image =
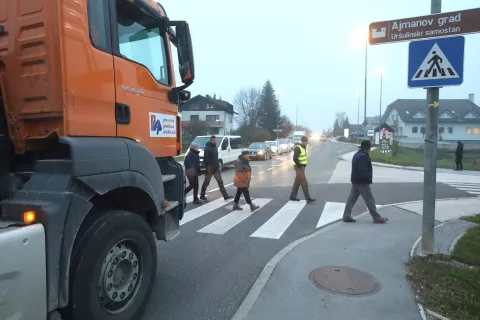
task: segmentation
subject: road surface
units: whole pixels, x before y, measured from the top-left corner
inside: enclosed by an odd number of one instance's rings
[[[252,161],[252,174],[251,193],[256,204],[262,207],[252,215],[249,209],[239,212],[231,213],[232,202],[224,201],[217,189],[217,183],[213,178],[208,190],[211,203],[200,206],[188,204],[186,213],[181,223],[181,235],[170,243],[158,242],[158,264],[157,277],[153,293],[142,320],[170,319],[229,320],[240,305],[268,261],[278,252],[290,243],[316,231],[322,226],[341,217],[349,188],[350,163],[336,159],[339,155],[356,150],[356,146],[327,141],[318,143],[308,151],[307,175],[310,185],[310,193],[318,200],[313,204],[288,201],[294,175],[292,165],[291,155],[283,155],[267,161]],[[374,181],[373,190],[378,205],[418,200],[423,196],[423,177],[421,172],[374,167]],[[474,195],[458,189],[458,185],[449,181],[451,185],[440,182],[437,186],[437,198],[466,197]],[[222,174],[228,192],[233,195],[235,191],[233,184],[233,167],[226,167]],[[361,198],[353,209],[353,216],[367,211]],[[300,188],[299,198],[304,199]],[[241,205],[246,203],[241,199]]]

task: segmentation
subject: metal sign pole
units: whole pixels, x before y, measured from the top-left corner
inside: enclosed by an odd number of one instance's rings
[[[422,227],[422,233],[421,248],[423,253],[428,254],[434,253],[434,238],[435,216],[436,183],[437,155],[438,110],[439,98],[439,88],[427,88],[427,105],[428,113],[426,121],[425,143],[424,160],[424,195],[423,204]],[[441,0],[431,0],[431,14],[441,13]]]

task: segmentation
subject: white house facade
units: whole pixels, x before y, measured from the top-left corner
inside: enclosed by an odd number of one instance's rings
[[[182,115],[182,128],[188,128],[194,121],[201,121],[205,123],[207,132],[205,133],[208,135],[212,135],[216,134],[221,135],[226,135],[231,134],[234,124],[234,115],[235,113],[232,105],[226,101],[214,99],[208,96],[197,95],[180,106],[180,110]]]
[[[439,114],[438,137],[440,141],[462,141],[469,142],[480,141],[480,107],[474,103],[474,97],[471,93],[468,99],[440,99]],[[426,100],[422,99],[399,99],[388,106],[382,118],[382,122],[386,123],[394,129],[397,136],[405,140],[423,140],[425,131],[427,112]]]

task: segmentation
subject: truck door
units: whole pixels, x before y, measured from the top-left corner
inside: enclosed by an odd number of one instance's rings
[[[150,150],[157,157],[169,156],[176,154],[179,131],[177,127],[177,107],[168,100],[168,93],[174,81],[171,72],[168,37],[160,26],[128,0],[111,0],[116,6],[116,25],[117,33],[114,55],[116,98],[116,106],[117,136],[135,139]]]

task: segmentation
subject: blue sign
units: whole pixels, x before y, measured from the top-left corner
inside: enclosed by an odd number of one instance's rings
[[[450,37],[419,41],[410,42],[409,47],[408,78],[408,88],[414,88],[441,87],[460,85],[463,83],[464,68],[464,55],[465,39],[462,35],[457,37]]]

